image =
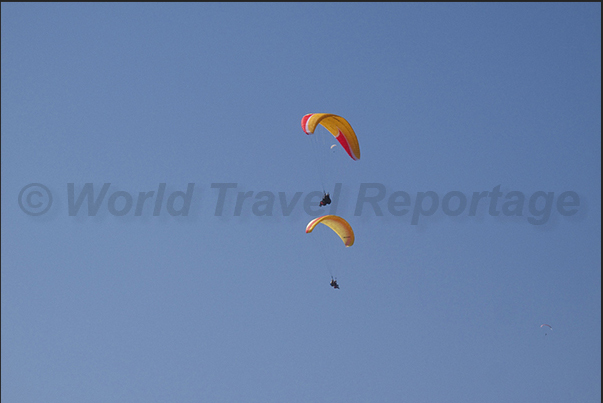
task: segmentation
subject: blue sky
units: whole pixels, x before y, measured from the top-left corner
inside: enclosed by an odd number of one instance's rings
[[[601,4],[404,4],[400,3],[2,4],[1,226],[2,230],[2,400],[8,402],[512,402],[600,402],[601,394]],[[362,155],[360,161],[315,149],[299,125],[303,114],[329,112],[345,117],[356,130]],[[324,226],[307,235],[304,226],[319,213],[339,214],[353,226],[357,242],[348,249]],[[77,211],[69,200],[90,188],[97,197],[106,183],[106,193],[94,215],[85,201]],[[320,211],[311,192],[334,189],[341,182],[336,203]],[[53,196],[47,213],[36,215],[48,200],[44,188],[28,186],[41,183]],[[152,212],[163,185],[165,196],[156,216]],[[319,129],[316,134],[329,147],[334,138]],[[475,194],[483,194],[473,215],[468,212]],[[329,288],[330,274],[337,275],[341,290]],[[298,202],[283,212],[281,197],[289,204],[300,193]],[[135,215],[141,192],[148,198]],[[219,203],[220,187],[226,190],[224,203]],[[366,202],[375,199],[381,214]]]

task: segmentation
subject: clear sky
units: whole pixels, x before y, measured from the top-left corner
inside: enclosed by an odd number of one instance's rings
[[[601,4],[409,4],[395,3],[23,4],[1,3],[1,202],[2,402],[601,402]],[[299,122],[306,113],[330,112],[347,118],[358,136],[362,157],[356,162],[330,145],[336,140],[322,129],[312,137],[304,135]],[[305,224],[320,214],[338,214],[352,225],[357,241],[348,249],[325,225],[306,235]],[[324,188],[335,196],[332,205],[319,210],[315,192]],[[330,275],[338,276],[340,291],[329,287]],[[311,138],[322,139],[327,150],[312,147]]]

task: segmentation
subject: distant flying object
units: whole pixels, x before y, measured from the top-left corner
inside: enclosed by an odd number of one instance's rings
[[[541,328],[546,326],[547,327],[551,330],[552,330],[552,327],[550,325],[546,324],[543,324],[540,326]]]

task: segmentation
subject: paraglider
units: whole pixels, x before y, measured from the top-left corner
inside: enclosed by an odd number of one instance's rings
[[[306,228],[306,233],[311,233],[318,224],[321,223],[325,225],[334,231],[341,239],[346,247],[352,246],[354,243],[354,233],[349,223],[341,217],[333,215],[325,215],[312,220],[308,224]]]
[[[323,113],[311,113],[303,116],[301,120],[301,126],[313,149],[312,156],[316,158],[315,162],[318,169],[318,174],[322,183],[323,199],[319,204],[320,208],[329,205],[331,200],[328,192],[333,190],[333,186],[344,168],[343,161],[348,158],[341,159],[342,153],[336,152],[340,145],[350,158],[355,161],[360,159],[360,150],[357,137],[350,123],[344,118],[335,114]],[[331,134],[338,142],[333,145]]]
[[[344,243],[346,247],[352,246],[355,240],[353,231],[348,222],[339,216],[331,215],[324,215],[326,216],[319,217],[309,222],[306,228],[306,233],[311,233],[317,225],[321,223],[327,226],[337,234]],[[335,290],[340,288],[336,278],[334,278],[331,272],[331,280],[330,284]]]

